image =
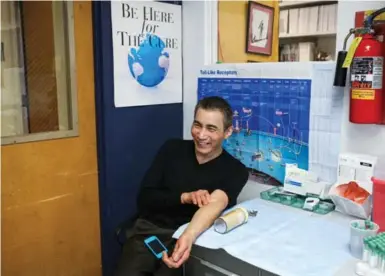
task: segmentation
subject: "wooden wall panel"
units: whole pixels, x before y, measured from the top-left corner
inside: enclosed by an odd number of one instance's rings
[[[3,146],[1,167],[2,171],[2,268],[2,275],[9,276],[79,276],[97,276],[101,274],[99,207],[95,119],[92,30],[92,17],[91,2],[82,2],[74,1],[75,32],[79,123],[80,137]]]
[[[279,21],[279,10],[278,1],[263,1],[261,4],[275,8],[274,18],[273,33],[272,56],[250,54],[246,53],[246,33],[247,23],[248,1],[243,0],[235,1],[220,0],[218,4],[218,27],[219,31],[218,44],[218,61],[229,63],[244,63],[248,61],[269,62],[277,62],[279,59],[279,31],[278,27]]]

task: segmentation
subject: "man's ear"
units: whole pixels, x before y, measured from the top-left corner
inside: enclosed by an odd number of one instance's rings
[[[225,139],[226,139],[232,135],[233,131],[233,127],[231,125],[229,128],[228,127],[226,131],[225,129]]]

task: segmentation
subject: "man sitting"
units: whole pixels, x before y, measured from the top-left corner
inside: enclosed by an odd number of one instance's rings
[[[169,140],[161,147],[148,171],[143,179],[137,200],[138,206],[138,217],[133,228],[129,233],[115,276],[141,276],[148,275],[161,276],[182,275],[181,265],[188,259],[193,244],[200,234],[209,228],[217,217],[226,209],[235,205],[238,196],[248,179],[248,172],[246,167],[222,148],[222,142],[232,134],[232,111],[230,105],[223,99],[219,97],[208,97],[201,100],[195,107],[194,120],[191,129],[193,141],[181,140]],[[170,255],[163,253],[162,261],[155,258],[145,245],[143,240],[152,235],[157,236],[162,243],[168,248]],[[191,222],[177,241],[172,238],[173,233],[182,225]]]

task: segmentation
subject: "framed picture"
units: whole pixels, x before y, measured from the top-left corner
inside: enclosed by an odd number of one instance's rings
[[[272,51],[273,30],[274,14],[274,8],[260,4],[255,2],[249,1],[248,4],[247,25],[246,46],[246,52],[253,54],[271,55]]]

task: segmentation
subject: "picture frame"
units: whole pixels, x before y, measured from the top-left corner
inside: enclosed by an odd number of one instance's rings
[[[275,8],[261,4],[253,1],[248,1],[247,17],[246,50],[247,53],[254,54],[265,55],[269,56],[272,54],[273,34],[274,14]]]

